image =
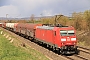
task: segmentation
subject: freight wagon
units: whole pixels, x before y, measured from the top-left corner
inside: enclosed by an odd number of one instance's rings
[[[0,23],[0,27],[2,27],[2,23]]]

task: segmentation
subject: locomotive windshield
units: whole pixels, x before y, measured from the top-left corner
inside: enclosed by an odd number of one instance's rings
[[[75,30],[60,30],[60,35],[63,36],[73,36],[75,34],[74,31]]]

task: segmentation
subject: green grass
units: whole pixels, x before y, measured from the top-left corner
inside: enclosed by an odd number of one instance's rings
[[[11,44],[10,41],[5,38],[5,37],[0,34],[0,60],[50,60],[48,58],[43,55],[43,54],[31,48],[26,48],[18,46],[20,47],[18,47],[14,46],[12,42]]]

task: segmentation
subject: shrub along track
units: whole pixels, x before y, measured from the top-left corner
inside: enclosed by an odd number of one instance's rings
[[[5,29],[1,28],[2,30],[8,32],[8,33],[16,38],[18,38],[18,40],[19,40],[23,43],[21,44],[28,45],[32,48],[36,50],[37,50],[42,53],[51,60],[67,60],[65,59],[70,60],[81,60],[79,59],[83,60],[81,59],[86,60],[90,59],[90,55],[90,54],[87,55],[84,51],[82,54],[81,50],[79,55],[67,55],[69,56],[65,55],[59,55],[55,52],[51,51],[51,49],[46,49],[45,46],[40,46],[40,44],[33,42],[32,41],[32,40],[24,38],[16,34],[9,31]],[[83,58],[83,53],[85,53],[85,56]],[[87,57],[88,55],[89,57]]]

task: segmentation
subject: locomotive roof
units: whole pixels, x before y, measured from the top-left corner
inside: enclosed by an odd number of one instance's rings
[[[65,27],[37,26],[36,28],[40,28],[40,29],[53,30],[55,28],[56,29],[56,28],[71,28],[71,27],[67,27],[65,26]],[[73,28],[73,27],[72,28]]]
[[[54,28],[55,27],[46,26],[38,26],[36,27],[42,29],[53,30]]]

